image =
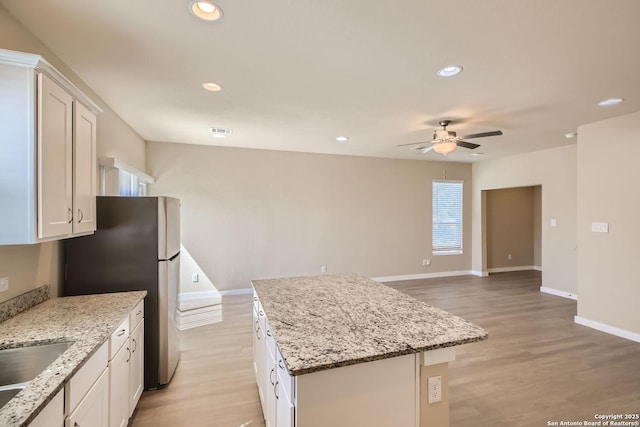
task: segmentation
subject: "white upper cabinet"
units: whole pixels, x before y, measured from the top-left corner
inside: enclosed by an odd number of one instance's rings
[[[96,230],[95,200],[97,183],[96,132],[96,114],[102,112],[98,106],[40,56],[0,49],[0,148],[3,164],[0,168],[0,244],[18,244],[35,243],[91,233]]]

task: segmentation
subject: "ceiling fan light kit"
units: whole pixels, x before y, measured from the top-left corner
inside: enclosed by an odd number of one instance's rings
[[[457,133],[453,131],[448,131],[447,126],[452,122],[449,120],[442,120],[438,123],[443,128],[435,131],[432,140],[415,143],[397,145],[402,146],[413,145],[416,150],[423,154],[432,150],[440,154],[445,155],[454,151],[459,147],[470,149],[474,149],[480,147],[480,145],[464,141],[464,139],[469,139],[492,136],[502,135],[502,131],[494,131],[472,134],[461,137],[457,137]],[[428,142],[432,145],[428,147],[422,147],[421,145]]]

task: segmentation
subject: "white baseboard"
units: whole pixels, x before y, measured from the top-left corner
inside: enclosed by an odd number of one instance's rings
[[[223,316],[222,313],[222,308],[220,304],[218,305],[185,311],[177,310],[176,325],[179,330],[185,330],[200,326],[202,326],[222,321]]]
[[[178,309],[184,311],[210,306],[221,303],[221,293],[216,290],[211,290],[207,291],[203,291],[180,293],[178,296]]]
[[[223,290],[219,291],[222,296],[222,297],[227,296],[236,295],[240,295],[253,294],[253,288],[243,288],[241,289],[233,289]]]
[[[613,335],[633,341],[640,343],[640,334],[598,322],[577,316],[575,316],[574,319],[575,323],[594,329]]]
[[[488,277],[489,274],[488,271],[477,271],[475,270],[470,272],[472,275],[480,277]]]
[[[540,266],[533,266],[533,270],[538,271],[542,272],[540,271],[542,271],[542,267]]]
[[[394,276],[376,277],[372,279],[378,282],[389,282],[409,280],[422,279],[434,278],[459,276],[470,275],[475,274],[470,271],[448,271],[446,272],[426,273]]]
[[[513,272],[520,271],[524,271],[535,270],[534,266],[514,266],[512,267],[488,268],[487,271],[490,273]]]
[[[578,298],[577,294],[571,293],[564,291],[546,287],[540,287],[540,292],[562,297],[574,300],[577,300]]]

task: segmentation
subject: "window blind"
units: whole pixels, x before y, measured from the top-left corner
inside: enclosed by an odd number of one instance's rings
[[[432,252],[435,254],[457,254],[462,253],[462,242],[463,220],[462,210],[463,196],[463,181],[433,181],[432,188]]]

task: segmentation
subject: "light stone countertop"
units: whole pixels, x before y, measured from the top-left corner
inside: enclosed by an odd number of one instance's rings
[[[355,274],[343,274],[259,280],[251,281],[269,322],[271,330],[292,375],[301,375],[317,371],[473,342],[486,339],[488,335],[484,329],[446,311],[436,308],[366,277]]]
[[[75,343],[61,355],[16,396],[0,409],[0,426],[7,427],[27,425],[64,386],[65,382],[88,360],[116,329],[119,324],[134,308],[136,304],[146,296],[146,291],[135,291],[105,294],[55,298],[50,299],[0,323],[0,349],[22,347],[37,343],[46,343],[68,341]]]

